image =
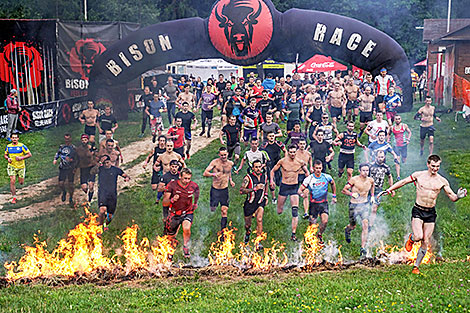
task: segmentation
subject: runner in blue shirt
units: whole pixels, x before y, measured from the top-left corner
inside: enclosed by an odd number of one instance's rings
[[[310,225],[316,223],[318,215],[321,219],[321,224],[317,236],[320,242],[323,243],[322,235],[324,232],[327,226],[329,210],[327,197],[328,193],[328,185],[331,184],[332,196],[332,203],[336,204],[336,184],[332,177],[328,174],[322,173],[323,165],[322,161],[318,160],[315,160],[313,173],[306,177],[300,186],[298,192],[301,197],[309,196],[310,201],[309,210],[309,221]]]

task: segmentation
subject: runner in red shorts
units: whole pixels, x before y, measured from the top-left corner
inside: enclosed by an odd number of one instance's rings
[[[181,171],[179,180],[171,181],[166,187],[163,200],[163,206],[169,206],[169,214],[166,220],[164,234],[169,236],[174,240],[181,225],[183,229],[183,249],[184,257],[189,258],[190,256],[188,245],[190,239],[192,220],[193,222],[193,212],[196,210],[199,197],[199,187],[195,182],[191,181],[192,174],[191,170],[187,168],[183,168]]]

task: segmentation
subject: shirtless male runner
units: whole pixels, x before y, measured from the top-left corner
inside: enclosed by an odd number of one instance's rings
[[[176,103],[181,111],[183,109],[183,105],[186,101],[189,104],[191,109],[194,109],[195,105],[195,96],[194,94],[190,92],[190,86],[191,85],[187,84],[185,85],[184,86],[184,91],[179,94],[176,100]]]
[[[113,139],[107,139],[105,149],[101,149],[98,153],[100,159],[103,155],[108,155],[113,166],[119,167],[120,161],[121,158],[122,160],[121,152],[120,152],[115,148],[115,144]]]
[[[424,141],[427,134],[429,138],[429,152],[430,156],[433,152],[434,140],[434,133],[435,129],[433,125],[434,117],[440,123],[441,119],[435,115],[435,107],[431,105],[432,103],[432,98],[428,95],[425,100],[425,105],[419,109],[414,118],[421,120],[420,129],[420,156],[422,156],[424,152]]]
[[[234,163],[228,159],[228,152],[226,147],[219,147],[219,158],[212,160],[202,175],[205,177],[212,177],[213,179],[210,195],[210,207],[212,212],[214,212],[220,203],[221,207],[221,230],[227,227],[227,215],[229,204],[229,194],[228,185],[230,182],[231,188],[235,187],[235,184],[232,179],[231,174],[232,168]]]
[[[302,138],[299,140],[297,153],[296,158],[302,161],[310,170],[311,171],[313,171],[313,163],[312,154],[308,151],[306,150],[307,146],[307,142],[305,138]],[[303,219],[307,219],[308,217],[308,209],[309,205],[308,198],[304,197],[306,198],[303,198],[303,202],[304,212]],[[304,180],[307,176],[305,172],[301,171],[300,170],[298,177],[298,182],[299,186]]]
[[[275,172],[280,169],[282,174],[281,185],[279,191],[277,205],[277,213],[282,214],[284,205],[288,196],[292,206],[292,230],[291,241],[297,241],[296,232],[298,221],[298,213],[299,197],[297,192],[298,190],[298,175],[303,170],[306,175],[310,175],[305,163],[296,158],[297,150],[297,145],[289,145],[287,156],[281,159],[270,171],[270,185],[273,190],[275,187]]]
[[[177,153],[172,149],[174,149],[174,145],[173,141],[169,140],[168,140],[166,144],[166,151],[158,157],[155,163],[154,164],[154,170],[158,172],[161,170],[163,175],[168,172],[169,172],[170,168],[170,163],[172,160],[176,160],[181,163],[183,167],[187,167],[181,155]]]
[[[339,120],[341,116],[345,117],[346,113],[346,98],[345,94],[341,88],[341,86],[339,82],[335,82],[334,85],[334,89],[328,94],[327,98],[327,102],[331,107],[330,106],[331,116],[333,121],[333,125],[337,126],[337,120]]]
[[[413,274],[420,274],[419,266],[427,251],[427,248],[430,247],[430,240],[434,230],[437,215],[435,207],[437,198],[442,188],[451,201],[455,202],[467,196],[467,189],[459,188],[456,195],[452,190],[448,181],[438,173],[442,159],[437,155],[430,155],[427,160],[427,170],[414,172],[408,177],[395,183],[381,194],[389,194],[410,183],[414,183],[416,187],[416,200],[412,210],[412,216],[411,220],[412,234],[410,234],[405,246],[406,251],[411,251],[414,243],[421,241],[421,246],[418,251],[416,261],[412,271]]]
[[[368,233],[369,217],[369,210],[370,206],[368,197],[370,192],[371,199],[373,203],[375,202],[374,193],[374,182],[373,178],[369,177],[369,165],[366,163],[362,163],[359,167],[360,174],[349,179],[348,183],[343,187],[342,193],[351,197],[349,205],[349,223],[345,228],[345,239],[347,243],[351,243],[351,231],[356,228],[356,218],[360,218],[362,226],[361,245],[360,251],[361,257],[366,257],[366,246]]]
[[[371,87],[367,86],[366,88],[365,86],[364,94],[361,94],[358,99],[359,104],[360,118],[360,129],[359,138],[361,137],[363,133],[366,128],[367,124],[373,120],[373,106],[375,101],[375,97],[372,93],[372,91]]]
[[[94,109],[94,105],[93,101],[89,100],[87,103],[87,109],[83,111],[82,112],[79,118],[80,122],[83,124],[85,124],[84,133],[88,135],[89,137],[90,144],[94,145],[95,141],[96,127],[99,115],[100,115],[98,110]]]
[[[346,87],[345,85],[345,90],[347,97],[347,102],[346,107],[347,117],[348,121],[355,121],[356,117],[359,113],[358,104],[357,104],[359,88],[358,86],[354,84],[354,82],[353,78],[350,78],[347,82]]]

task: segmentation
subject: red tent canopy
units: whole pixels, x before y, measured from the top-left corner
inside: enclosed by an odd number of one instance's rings
[[[424,60],[413,65],[416,66],[426,66],[427,64],[427,59],[424,59]]]
[[[298,67],[297,72],[302,73],[307,73],[324,72],[335,71],[340,70],[341,71],[348,70],[346,66],[333,60],[329,57],[321,55],[316,55],[306,61]]]

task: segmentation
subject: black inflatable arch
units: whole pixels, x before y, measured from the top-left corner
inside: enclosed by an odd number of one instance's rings
[[[295,9],[282,13],[276,10],[270,0],[218,0],[214,5],[208,19],[190,18],[159,23],[137,31],[108,48],[96,61],[90,74],[90,97],[96,98],[106,94],[115,105],[127,98],[125,84],[150,69],[172,62],[205,58],[222,58],[231,63],[239,65],[250,65],[259,63],[268,58],[281,62],[294,62],[298,54],[301,63],[315,54],[328,55],[356,66],[377,75],[384,66],[403,89],[403,110],[410,110],[412,106],[412,93],[409,63],[406,54],[399,44],[386,34],[366,24],[354,19],[324,12]]]

